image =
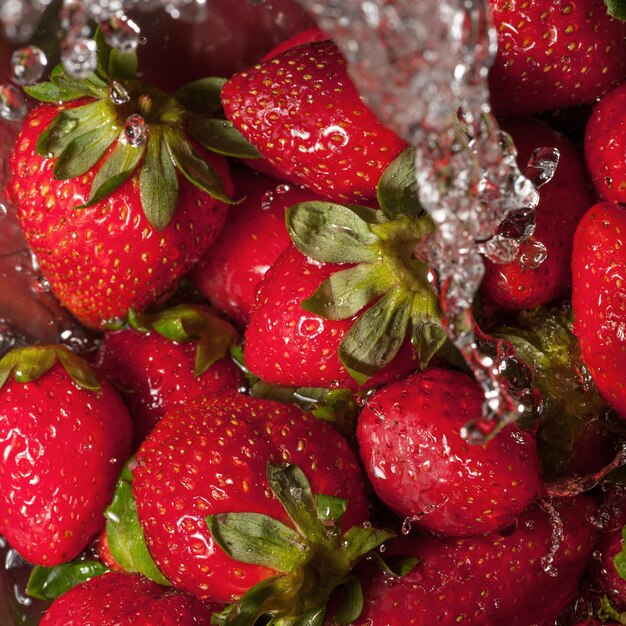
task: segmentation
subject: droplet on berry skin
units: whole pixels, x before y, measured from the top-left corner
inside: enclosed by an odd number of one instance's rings
[[[14,82],[21,85],[31,85],[39,81],[43,74],[47,64],[47,58],[43,50],[36,46],[26,46],[15,51],[12,56],[11,61]]]
[[[124,86],[120,83],[116,81],[112,81],[109,87],[109,97],[112,102],[116,105],[121,105],[130,102],[130,96],[128,92]]]

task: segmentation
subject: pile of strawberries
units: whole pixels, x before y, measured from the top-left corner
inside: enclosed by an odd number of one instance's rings
[[[51,602],[42,626],[207,625],[255,626],[566,625],[626,623],[626,494],[623,488],[626,429],[626,191],[626,26],[601,0],[518,2],[490,0],[500,49],[490,75],[493,108],[516,145],[521,168],[539,147],[557,147],[561,159],[554,179],[542,188],[534,232],[512,263],[488,265],[474,316],[482,328],[481,347],[500,360],[509,386],[526,408],[518,423],[504,427],[485,445],[473,445],[462,438],[463,426],[482,416],[483,393],[448,340],[427,266],[415,251],[434,228],[418,202],[412,148],[378,121],[353,86],[339,48],[317,28],[303,31],[231,78],[200,78],[170,94],[138,81],[136,55],[109,49],[100,35],[98,71],[82,80],[55,68],[46,82],[24,89],[34,102],[13,149],[7,190],[26,240],[54,294],[81,324],[98,335],[97,351],[79,354],[66,345],[28,345],[9,351],[0,358],[0,533],[33,568],[26,593]],[[541,242],[548,254],[543,264],[528,260]]]

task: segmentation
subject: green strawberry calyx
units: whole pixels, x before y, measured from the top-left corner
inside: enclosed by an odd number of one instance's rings
[[[270,620],[266,623],[277,626],[323,625],[326,614],[326,605],[332,593],[337,589],[341,589],[343,601],[334,617],[335,623],[347,624],[357,619],[362,609],[363,597],[360,581],[350,573],[359,561],[386,541],[394,537],[392,533],[366,525],[352,527],[343,534],[339,528],[339,522],[346,509],[347,501],[333,496],[313,495],[310,485],[303,472],[295,465],[268,466],[267,477],[270,487],[285,509],[293,523],[292,528],[266,515],[257,513],[226,513],[209,516],[206,520],[214,540],[233,559],[270,568],[279,573],[249,589],[239,601],[214,617],[214,623],[232,626],[249,626],[262,616]]]
[[[78,79],[67,75],[61,65],[53,69],[49,81],[25,88],[26,93],[39,101],[61,105],[59,113],[39,137],[36,148],[38,155],[56,159],[53,173],[56,179],[65,180],[82,176],[104,158],[93,180],[87,201],[80,208],[91,206],[106,198],[138,170],[142,208],[150,224],[157,230],[163,230],[170,222],[176,210],[179,195],[178,172],[200,190],[223,202],[232,203],[219,176],[198,147],[218,154],[243,158],[254,158],[259,154],[229,122],[219,117],[221,106],[219,95],[225,79],[209,78],[195,81],[171,95],[145,85],[136,79],[137,60],[135,52],[125,53],[109,48],[98,32],[98,69],[86,79]]]
[[[605,0],[604,3],[607,9],[608,14],[613,17],[622,21],[626,21],[626,0]]]
[[[421,210],[417,198],[411,148],[407,149],[387,169],[378,185],[378,197],[381,210],[354,205],[343,205],[326,202],[305,202],[289,208],[286,215],[287,228],[294,244],[309,258],[325,263],[351,264],[348,268],[337,271],[322,283],[314,294],[302,303],[303,308],[327,319],[338,320],[359,316],[340,344],[339,358],[356,381],[362,383],[390,362],[409,335],[421,368],[426,366],[446,340],[438,299],[429,282],[427,265],[415,256],[416,245],[434,231],[433,223]]]
[[[621,613],[615,609],[615,608],[605,594],[600,601],[600,605],[597,612],[597,616],[602,622],[609,621],[622,625],[626,625],[626,613]]]
[[[131,327],[141,332],[155,331],[167,339],[177,342],[196,342],[196,349],[194,369],[195,376],[202,376],[214,363],[228,355],[231,347],[238,339],[238,333],[230,323],[218,317],[204,306],[188,304],[182,304],[164,310],[139,314],[133,310],[129,310],[128,321]]]
[[[61,345],[40,345],[17,348],[4,355],[0,360],[0,390],[12,376],[17,383],[30,383],[42,377],[58,363],[62,365],[66,372],[75,384],[87,391],[100,392],[102,388],[101,382],[92,366],[66,347]]]
[[[26,589],[26,594],[31,597],[50,602],[77,585],[107,572],[108,568],[100,561],[87,559],[79,559],[53,567],[35,566],[30,574]]]

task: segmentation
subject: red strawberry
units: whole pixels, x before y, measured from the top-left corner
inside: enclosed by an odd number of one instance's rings
[[[296,33],[281,42],[276,46],[261,59],[261,63],[278,56],[295,47],[317,41],[325,41],[329,39],[328,35],[318,27],[315,26]]]
[[[502,128],[511,134],[519,151],[518,162],[521,168],[525,167],[534,150],[540,147],[556,147],[561,154],[554,178],[540,189],[540,202],[536,211],[536,228],[534,234],[522,246],[517,258],[512,263],[498,264],[485,260],[486,271],[481,290],[486,301],[506,310],[515,310],[533,308],[564,296],[568,293],[571,283],[570,263],[573,236],[578,222],[593,203],[593,197],[580,154],[566,137],[549,128],[546,124],[530,118],[521,118],[502,121]],[[540,242],[545,246],[547,257],[544,262],[537,266],[524,267],[525,257],[533,257],[535,242]]]
[[[100,382],[87,364],[64,347],[46,346],[18,349],[4,356],[0,363],[0,437],[4,444],[0,472],[0,532],[22,556],[32,563],[50,566],[71,560],[81,552],[104,525],[103,511],[110,501],[118,474],[131,451],[132,423],[122,400],[106,381]]]
[[[600,392],[622,418],[626,418],[626,398],[622,373],[626,364],[624,328],[626,324],[626,251],[623,240],[623,234],[626,230],[626,207],[610,203],[599,203],[592,207],[581,220],[575,235],[572,262],[573,288],[572,304],[575,318],[574,331],[578,338],[583,360]]]
[[[117,562],[111,553],[106,531],[103,531],[100,535],[96,544],[95,549],[100,560],[110,571],[123,572],[124,568]]]
[[[452,536],[467,536],[492,531],[510,525],[541,490],[540,468],[534,439],[530,434],[514,426],[508,427],[486,445],[470,445],[461,438],[460,431],[466,423],[480,416],[484,397],[481,387],[464,373],[436,368],[430,368],[401,381],[387,385],[370,396],[359,418],[357,434],[362,459],[371,482],[378,496],[400,516],[414,519],[419,526]]]
[[[585,136],[585,153],[588,169],[596,191],[601,199],[618,202],[626,202],[626,166],[624,162],[624,154],[626,138],[626,86],[621,86],[612,91],[601,99],[594,109],[587,125]]]
[[[159,585],[141,576],[137,575],[111,572],[93,578],[73,588],[55,600],[42,619],[41,626],[85,626],[89,624],[101,626],[209,626],[211,622],[212,609],[193,597]]]
[[[204,307],[181,305],[155,314],[142,316],[139,321],[144,327],[141,332],[131,328],[107,333],[98,356],[98,368],[123,392],[135,424],[135,445],[139,445],[151,431],[165,413],[194,397],[226,388],[236,389],[241,382],[239,370],[228,354],[229,347],[237,335],[233,327],[227,322],[216,317]]]
[[[319,588],[309,590],[316,599],[330,580],[334,567],[342,567],[334,558],[342,558],[341,542],[330,519],[326,519],[326,532],[318,522],[304,521],[289,506],[306,507],[306,491],[346,499],[347,509],[340,523],[342,530],[367,519],[367,507],[362,476],[355,457],[341,436],[328,425],[309,416],[293,406],[227,392],[194,399],[165,416],[140,448],[133,471],[133,494],[150,553],[161,571],[176,587],[208,600],[227,603],[257,584],[272,586],[276,572],[292,572],[295,582],[287,574],[279,577],[282,590],[276,599],[287,606],[300,586],[307,589],[314,579]],[[239,554],[258,554],[258,560],[237,562],[218,547],[230,542],[219,521],[229,522],[230,513],[255,513],[263,515],[264,525],[280,547],[254,546],[255,539],[264,535],[258,521],[241,532],[247,539]],[[268,463],[288,463],[298,465],[312,486],[291,484],[286,490],[298,503],[287,504],[293,523],[281,505],[285,497],[266,474]],[[326,562],[328,581],[312,578],[302,559],[314,566],[319,557]],[[313,534],[310,543],[277,523]],[[283,536],[290,536],[291,548],[282,545]],[[216,521],[210,533],[206,516]],[[280,500],[272,496],[270,484]]]
[[[227,117],[273,166],[288,176],[294,176],[321,195],[337,200],[370,204],[376,200],[376,188],[382,173],[407,145],[392,132],[384,128],[363,102],[347,74],[345,61],[333,41],[321,41],[298,46],[249,70],[235,75],[225,85],[222,92],[222,100]]]
[[[234,179],[237,194],[245,197],[244,202],[232,210],[220,235],[198,264],[192,275],[193,281],[204,296],[236,322],[243,326],[247,324],[255,298],[258,284],[267,270],[281,253],[291,243],[285,224],[285,208],[300,202],[319,199],[316,195],[297,186],[277,182],[246,170],[238,171]]]
[[[491,99],[496,112],[501,115],[534,112],[592,102],[613,86],[624,80],[626,68],[626,51],[623,44],[626,33],[626,24],[608,15],[604,0],[579,0],[575,2],[526,2],[519,0],[490,0],[491,15],[497,31],[498,43],[498,54],[489,75]]]
[[[371,565],[363,572],[361,578],[364,585],[365,607],[360,617],[352,622],[353,626],[417,626],[468,624],[490,626],[521,626],[553,624],[561,611],[578,593],[578,584],[593,548],[595,530],[589,520],[593,506],[587,497],[565,499],[554,503],[560,519],[553,519],[536,504],[521,516],[518,523],[505,532],[463,539],[407,538],[391,545],[385,554],[415,555],[419,560],[417,566],[404,577],[391,578]],[[563,538],[557,538],[559,520],[563,525]],[[551,565],[548,560],[553,546],[556,550]]]

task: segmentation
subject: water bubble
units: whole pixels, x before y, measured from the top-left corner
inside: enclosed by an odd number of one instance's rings
[[[70,36],[63,41],[61,48],[61,60],[64,68],[69,74],[78,78],[86,78],[97,68],[97,46],[94,40],[82,36],[76,37]]]
[[[11,61],[14,82],[21,85],[31,85],[39,81],[42,77],[47,64],[47,59],[43,50],[36,46],[28,46],[17,50],[13,53]]]
[[[34,279],[32,286],[34,292],[41,294],[50,293],[51,291],[51,286],[49,282],[44,276],[39,276]]]
[[[530,239],[522,244],[520,248],[519,263],[524,269],[536,269],[548,258],[548,252],[546,246],[541,241]]]
[[[194,23],[199,23],[205,20],[208,14],[206,0],[175,0],[166,4],[164,8],[169,15],[175,19],[179,19],[183,21]]]
[[[289,192],[291,188],[289,184],[283,183],[284,184],[279,184],[276,188],[276,193],[281,194],[285,194]]]
[[[145,144],[147,140],[148,127],[143,117],[138,114],[131,114],[126,120],[124,128],[125,137],[129,144],[135,147],[139,147]]]
[[[23,0],[6,0],[0,3],[0,23],[2,23],[4,35],[11,41],[15,43],[22,43],[31,39],[34,34],[43,11],[37,9],[34,3]]]
[[[82,0],[90,17],[97,22],[103,22],[106,20],[110,19],[111,16],[120,12],[123,10],[123,0]]]
[[[123,52],[131,52],[137,49],[140,42],[140,30],[138,25],[127,17],[122,13],[117,13],[104,22],[100,23],[100,27],[104,35],[107,44]]]
[[[88,36],[90,32],[88,24],[89,17],[83,3],[79,0],[64,0],[59,16],[61,28],[74,36]]]
[[[23,94],[19,89],[12,85],[0,85],[0,118],[9,121],[18,121],[24,118],[28,110]]]
[[[114,104],[118,106],[129,102],[131,98],[126,88],[122,84],[117,81],[112,81],[109,86],[109,97]]]

